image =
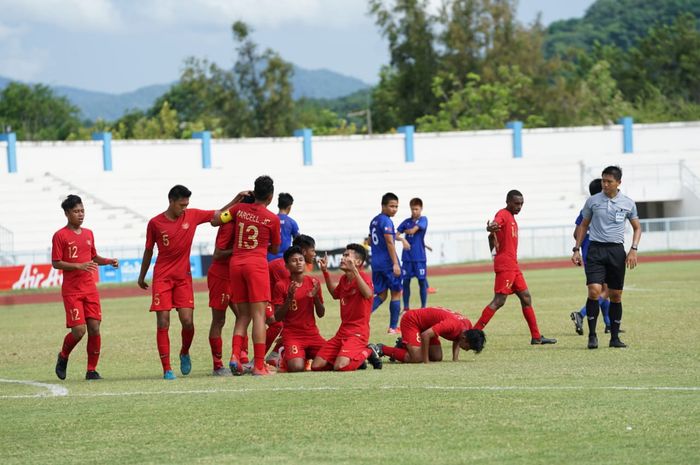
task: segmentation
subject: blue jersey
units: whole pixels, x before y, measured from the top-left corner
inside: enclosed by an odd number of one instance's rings
[[[587,230],[586,235],[585,235],[581,244],[581,255],[584,262],[586,261],[587,254],[589,246],[590,240],[589,235]],[[580,212],[576,220],[575,219],[575,223],[578,227],[582,222],[583,218],[582,212]]]
[[[393,270],[393,262],[388,250],[384,235],[389,234],[392,238],[392,243],[395,239],[395,233],[393,221],[386,215],[381,213],[371,220],[369,228],[371,247],[371,262],[373,271]]]
[[[296,221],[292,218],[285,214],[278,214],[280,221],[280,226],[281,244],[277,254],[272,254],[268,253],[267,256],[268,261],[270,261],[282,257],[284,253],[292,244],[293,239],[299,235],[299,229]]]
[[[397,230],[400,233],[418,226],[418,231],[414,234],[406,234],[405,237],[411,248],[410,250],[403,250],[402,257],[402,262],[413,261],[415,262],[426,261],[425,243],[424,240],[428,224],[427,217],[422,216],[417,220],[410,218],[405,219],[399,226]]]

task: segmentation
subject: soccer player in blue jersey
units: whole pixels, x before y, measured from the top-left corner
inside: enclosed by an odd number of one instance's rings
[[[608,297],[608,292],[607,285],[603,284],[603,288],[600,296],[598,300],[604,320],[605,326],[605,333],[610,333],[610,324],[609,311],[610,301]],[[582,324],[587,314],[585,305],[577,312],[572,312],[570,316],[575,325],[575,329],[578,335],[583,335],[584,332]],[[602,181],[600,177],[592,181],[589,185],[589,192],[591,196],[595,195],[602,191]],[[581,252],[584,268],[585,266],[590,241],[588,231],[581,244]],[[584,218],[580,212],[575,222],[576,226],[574,230],[574,238],[576,238],[576,231]],[[620,332],[624,332],[622,329]]]
[[[398,209],[398,197],[390,192],[383,195],[382,200],[382,212],[372,219],[369,227],[371,252],[372,277],[375,295],[372,307],[372,313],[382,304],[390,291],[390,324],[387,332],[391,334],[397,334],[401,332],[398,328],[400,311],[402,286],[401,281],[401,269],[395,246],[395,230],[391,217],[395,216]]]
[[[294,200],[292,196],[288,193],[280,193],[278,197],[278,216],[280,220],[281,238],[281,245],[277,254],[270,254],[269,252],[267,257],[268,261],[283,257],[284,252],[292,245],[292,241],[300,234],[297,222],[289,216]]]
[[[423,204],[421,198],[414,198],[410,200],[411,217],[404,220],[397,229],[398,232],[395,238],[402,241],[403,247],[402,257],[403,301],[405,311],[409,309],[411,279],[415,277],[418,281],[421,304],[420,308],[427,308],[427,291],[428,287],[426,269],[426,249],[424,239],[428,224],[428,218],[422,215]]]

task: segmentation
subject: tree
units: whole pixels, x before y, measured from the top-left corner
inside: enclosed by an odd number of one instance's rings
[[[79,110],[64,97],[57,97],[48,86],[38,84],[31,86],[15,82],[11,82],[0,94],[0,123],[2,131],[9,127],[17,133],[18,140],[65,140],[80,127]]]
[[[238,45],[237,49],[238,55],[234,68],[239,92],[251,115],[249,122],[252,135],[265,136],[289,136],[293,129],[292,118],[293,110],[292,87],[290,81],[293,71],[292,65],[284,60],[275,52],[268,49],[261,55],[257,50],[257,46],[250,37],[253,30],[242,21],[236,21],[232,27],[234,40]]]
[[[427,13],[427,0],[394,0],[388,8],[382,0],[369,0],[370,12],[375,16],[375,20],[382,33],[389,40],[390,65],[382,71],[380,82],[374,92],[372,112],[376,117],[377,130],[384,131],[402,124],[411,124],[419,117],[437,110],[437,103],[431,89],[431,85],[436,74],[438,66],[438,56],[434,48],[434,34],[433,30],[435,18]]]

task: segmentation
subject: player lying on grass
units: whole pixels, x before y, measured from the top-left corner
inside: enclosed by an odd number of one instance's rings
[[[275,307],[275,319],[284,323],[284,330],[282,334],[284,365],[287,372],[297,372],[304,371],[306,360],[313,359],[326,341],[321,335],[315,321],[314,312],[320,319],[326,314],[319,280],[306,275],[306,263],[302,248],[293,246],[286,250],[283,256],[290,277],[279,280],[276,284],[272,296],[272,303]]]
[[[380,356],[388,356],[397,361],[405,363],[425,363],[443,361],[443,353],[439,337],[452,341],[452,361],[458,361],[460,349],[468,351],[472,350],[476,353],[480,353],[484,346],[486,339],[484,332],[478,329],[473,329],[472,324],[467,318],[460,314],[445,308],[437,307],[426,308],[409,310],[403,314],[400,325],[402,336],[397,347],[387,347],[379,343],[374,347]]]
[[[88,336],[87,347],[87,363],[86,380],[102,379],[96,370],[101,348],[100,324],[101,320],[101,309],[99,297],[94,278],[98,265],[110,265],[116,268],[119,266],[117,258],[103,258],[96,253],[93,231],[82,227],[85,213],[81,198],[76,195],[68,195],[61,205],[67,220],[67,225],[55,233],[52,240],[52,267],[63,271],[62,293],[66,317],[66,327],[71,330],[65,336],[61,351],[58,356],[55,371],[57,376],[62,380],[66,378],[67,363],[70,353],[87,332]]]
[[[317,371],[333,370],[340,371],[353,371],[361,367],[366,360],[370,362],[376,370],[382,367],[381,361],[374,350],[367,345],[370,331],[370,319],[372,308],[373,290],[371,278],[365,273],[361,269],[366,259],[366,250],[361,244],[348,244],[343,254],[339,268],[344,272],[337,285],[333,284],[327,267],[327,256],[320,260],[319,264],[328,290],[335,300],[340,300],[340,309],[341,323],[336,335],[325,343],[316,356],[312,364],[312,370]]]

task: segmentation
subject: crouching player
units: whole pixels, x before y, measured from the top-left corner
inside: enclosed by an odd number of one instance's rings
[[[320,259],[319,263],[328,290],[335,300],[340,300],[340,308],[341,324],[335,336],[329,340],[319,351],[312,364],[312,371],[334,370],[339,371],[353,371],[361,367],[367,359],[376,370],[381,368],[381,361],[373,349],[368,347],[373,294],[372,279],[365,273],[360,271],[366,258],[365,248],[359,244],[348,244],[343,254],[339,268],[344,272],[336,286],[332,283],[327,267],[327,258]]]
[[[386,355],[400,362],[407,363],[425,363],[442,361],[443,355],[439,337],[452,341],[452,361],[458,361],[460,349],[467,350],[472,350],[476,353],[480,353],[484,346],[486,340],[484,332],[479,329],[473,329],[472,324],[467,318],[460,314],[444,308],[435,307],[416,309],[405,312],[401,320],[402,339],[403,343],[396,347],[387,347],[379,344],[374,348],[380,356]]]
[[[304,371],[307,359],[313,359],[317,354],[319,350],[326,342],[321,336],[315,321],[314,312],[320,319],[325,315],[325,309],[319,280],[305,274],[306,264],[302,249],[296,246],[292,246],[285,251],[283,257],[291,277],[277,281],[272,296],[272,302],[275,307],[275,319],[285,324],[282,336],[283,354],[287,372],[297,372]]]

